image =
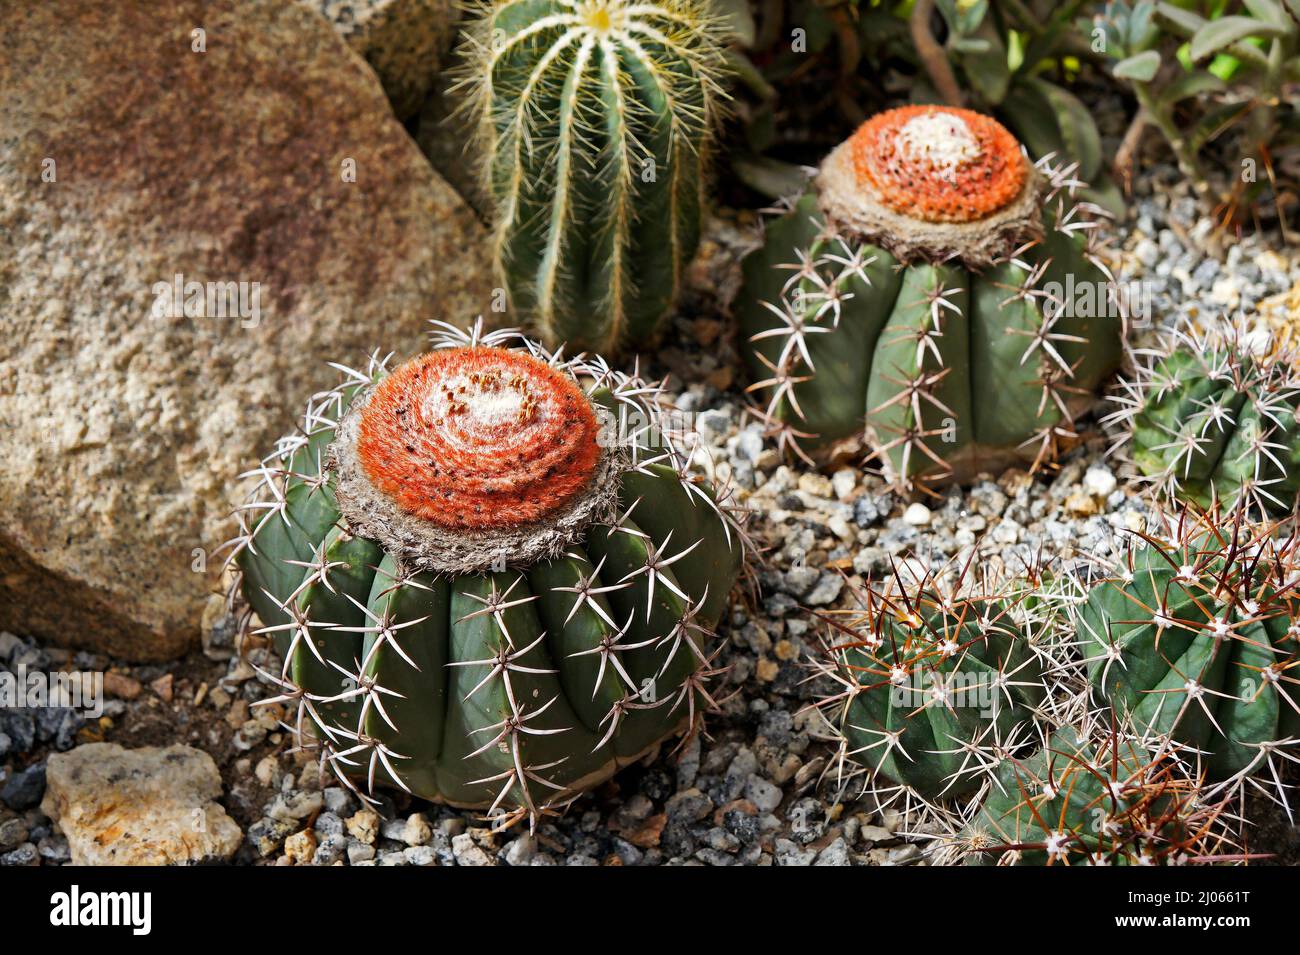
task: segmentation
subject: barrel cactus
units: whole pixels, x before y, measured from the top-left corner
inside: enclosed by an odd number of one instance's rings
[[[875,785],[880,778],[925,804],[972,794],[988,779],[1004,753],[1014,750],[1046,696],[1045,657],[1037,646],[1033,629],[1013,598],[940,582],[928,574],[920,581],[897,573],[887,588],[853,588],[854,607],[818,615],[833,631],[825,659],[818,666],[836,691],[821,701],[824,713],[842,737],[842,756],[869,771],[869,780],[882,795],[891,785]]]
[[[1121,407],[1109,419],[1121,425],[1119,441],[1141,475],[1165,497],[1193,502],[1205,509],[1220,503],[1226,510],[1244,506],[1260,520],[1294,513],[1300,504],[1300,352],[1275,340],[1266,328],[1243,321],[1215,324],[1203,331],[1185,323],[1164,336],[1158,346],[1137,353],[1137,365],[1116,399]]]
[[[1041,466],[1076,438],[1073,422],[1091,404],[1093,392],[1119,363],[1123,335],[1118,297],[1105,264],[1096,206],[1077,200],[1073,169],[1031,163],[1012,134],[994,120],[968,110],[915,105],[877,114],[827,157],[810,189],[766,228],[762,246],[747,257],[737,311],[742,332],[754,346],[747,355],[755,392],[766,398],[765,414],[783,445],[818,463],[864,445],[876,454],[887,474],[904,489],[958,480],[1020,462]]]
[[[509,332],[463,334],[445,325],[432,351],[389,371],[377,360],[339,387],[311,400],[301,429],[283,440],[255,473],[260,481],[245,510],[235,558],[245,596],[283,661],[278,702],[296,709],[296,729],[321,746],[323,762],[364,795],[378,785],[396,786],[427,799],[491,810],[503,825],[564,803],[679,730],[693,728],[714,670],[711,638],[743,559],[744,540],[730,510],[705,480],[689,471],[648,384],[596,361],[564,360]]]
[[[1208,778],[1224,787],[1235,787],[1257,776],[1272,781],[1287,762],[1296,760],[1300,737],[1300,564],[1300,540],[1277,538],[1272,527],[1251,523],[1240,509],[1230,515],[1184,511],[1170,519],[1169,531],[1137,540],[1114,573],[1092,584],[1076,613],[1075,626],[1094,697],[1148,738],[1170,740],[1191,750]]]
[[[1171,756],[1153,757],[1140,742],[1091,722],[1079,731],[1067,726],[1052,733],[1042,746],[1024,759],[1008,759],[998,768],[997,781],[977,814],[939,843],[936,861],[961,861],[969,865],[1169,865],[1239,861],[1221,804],[1207,805],[1195,778],[1187,773],[1185,764]]]
[[[702,0],[495,0],[467,30],[464,49],[466,101],[479,123],[486,188],[494,203],[496,263],[516,317],[531,324],[549,346],[563,343],[604,353],[649,342],[675,299],[698,244],[701,230],[704,176],[721,99],[722,54],[716,25]]]

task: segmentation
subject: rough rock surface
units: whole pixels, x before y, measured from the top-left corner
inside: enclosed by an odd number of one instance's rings
[[[46,772],[46,791],[41,809],[63,832],[71,851],[71,862],[78,865],[165,865],[229,859],[243,841],[242,831],[215,801],[222,793],[221,779],[210,755],[183,745],[129,750],[111,743],[90,743],[50,757]]]
[[[452,0],[301,0],[325,16],[356,52],[365,58],[378,75],[397,116],[404,119],[418,111],[445,62],[461,11],[460,6]]]
[[[487,302],[489,275],[481,226],[458,197],[429,167],[392,114],[374,75],[315,12],[277,0],[0,1],[0,255],[0,627],[138,660],[172,657],[197,641],[203,605],[222,561],[214,552],[229,535],[235,476],[289,427],[305,396],[339,379],[325,361],[360,362],[379,342],[404,354],[421,348],[427,319],[470,320]],[[189,283],[244,283],[243,311],[231,317],[168,311],[165,292],[178,273]]]

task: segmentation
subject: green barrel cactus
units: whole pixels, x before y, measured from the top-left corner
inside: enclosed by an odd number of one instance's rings
[[[1221,504],[1226,510],[1244,506],[1260,519],[1295,514],[1300,498],[1300,353],[1275,341],[1266,329],[1241,323],[1216,325],[1203,333],[1186,324],[1166,336],[1161,346],[1141,352],[1141,362],[1116,399],[1122,407],[1108,418],[1123,425],[1119,438],[1141,475],[1165,497],[1193,502],[1204,509]]]
[[[1024,759],[1006,759],[997,770],[997,782],[976,814],[941,842],[935,856],[938,861],[961,861],[968,865],[1169,865],[1237,861],[1220,806],[1207,806],[1196,781],[1176,758],[1153,758],[1143,747],[1115,732],[1086,725],[1081,732],[1068,726],[1054,731],[1041,747]]]
[[[1092,403],[1093,393],[1119,364],[1123,338],[1120,302],[1103,260],[1097,208],[1075,199],[1073,169],[1031,164],[1015,137],[993,119],[966,110],[924,105],[887,111],[872,118],[828,156],[811,188],[766,228],[762,245],[744,260],[744,285],[736,306],[741,332],[753,345],[747,355],[754,391],[766,400],[765,414],[782,444],[816,464],[866,446],[897,485],[905,489],[959,480],[1020,462],[1037,468],[1077,439],[1074,421]]]
[[[489,809],[503,825],[562,805],[679,730],[693,728],[714,672],[712,629],[724,611],[746,544],[730,511],[707,482],[687,469],[647,384],[592,361],[562,359],[508,332],[462,334],[445,325],[431,351],[389,372],[378,362],[311,402],[302,425],[254,472],[261,480],[244,510],[235,555],[245,597],[284,662],[276,702],[296,709],[296,730],[314,738],[328,766],[365,796],[377,785],[395,786],[431,800]]]
[[[990,595],[950,596],[932,580],[906,582],[896,575],[887,593],[855,588],[855,607],[819,615],[832,628],[831,642],[820,668],[836,692],[820,701],[824,713],[842,737],[842,756],[869,771],[869,783],[882,793],[895,786],[927,803],[969,795],[987,781],[1001,754],[1015,749],[1046,695],[1045,660],[1028,633],[1014,600]]]
[[[604,354],[652,342],[661,321],[673,304],[701,237],[704,176],[722,94],[720,79],[723,61],[717,28],[703,0],[500,0],[485,5],[479,19],[467,29],[464,53],[469,106],[478,118],[487,191],[495,205],[495,259],[515,314],[553,347],[563,343]]]
[[[1300,594],[1300,565],[1297,539],[1279,540],[1268,526],[1251,524],[1240,510],[1229,516],[1183,511],[1163,539],[1151,536],[1131,547],[1117,573],[1091,585],[1075,615],[1075,625],[1093,695],[1155,746],[1167,738],[1191,751],[1210,779],[1231,787],[1257,775],[1273,779],[1300,743]]]

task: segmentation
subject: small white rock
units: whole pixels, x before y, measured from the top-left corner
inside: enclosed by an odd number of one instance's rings
[[[1106,498],[1116,489],[1117,481],[1109,469],[1102,467],[1091,467],[1084,475],[1083,484],[1088,493],[1097,497]]]
[[[932,514],[931,510],[925,505],[919,502],[915,502],[908,506],[903,515],[903,520],[908,524],[914,526],[924,526],[929,524],[931,520]]]

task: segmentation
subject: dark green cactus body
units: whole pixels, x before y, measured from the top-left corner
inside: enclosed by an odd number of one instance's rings
[[[1239,353],[1240,339],[1231,334],[1215,340],[1187,335],[1152,368],[1140,371],[1131,388],[1131,454],[1138,469],[1167,493],[1207,508],[1220,503],[1226,507],[1247,506],[1261,516],[1282,516],[1294,512],[1300,499],[1300,376],[1296,376],[1290,353],[1255,356]]]
[[[1147,545],[1131,555],[1124,575],[1097,584],[1089,592],[1077,623],[1093,691],[1141,734],[1167,737],[1196,750],[1211,780],[1226,780],[1264,766],[1274,745],[1300,738],[1300,695],[1293,672],[1300,648],[1294,573],[1266,536],[1229,544],[1242,527],[1229,525],[1227,530],[1208,529],[1172,545]]]
[[[707,486],[658,461],[662,449],[642,442],[628,453],[646,462],[619,473],[618,518],[587,525],[581,538],[550,559],[476,573],[434,573],[410,568],[376,541],[352,534],[336,500],[336,476],[315,453],[283,452],[267,475],[278,483],[236,557],[246,598],[273,635],[275,647],[286,663],[282,683],[337,772],[367,784],[393,784],[430,799],[533,816],[598,781],[690,722],[700,708],[699,690],[713,648],[711,629],[722,615],[742,560],[742,538]],[[353,388],[308,413],[310,447],[329,446]],[[594,403],[612,404],[616,397],[606,387],[590,395]]]
[[[914,609],[881,609],[871,604],[857,638],[842,642],[835,650],[837,679],[846,691],[829,702],[840,711],[837,717],[848,757],[929,800],[962,796],[978,789],[986,778],[990,755],[1002,748],[1011,749],[1045,695],[1042,664],[1003,601],[945,601],[922,596]]]
[[[1153,764],[1147,753],[1118,739],[1105,738],[1096,743],[1082,738],[1071,728],[1058,729],[1040,750],[1021,760],[1007,759],[998,769],[996,783],[977,814],[953,839],[967,865],[1148,865],[1185,862],[1213,845],[1205,821],[1196,817],[1195,787],[1170,764]]]
[[[891,470],[901,481],[956,479],[1019,461],[1032,463],[1047,455],[1098,386],[1119,365],[1123,326],[1105,298],[1106,276],[1086,256],[1083,235],[1058,229],[1053,208],[1045,210],[1045,240],[1017,258],[1034,270],[1037,289],[1058,288],[1072,299],[1044,310],[1023,266],[1007,262],[979,272],[955,264],[901,263],[883,249],[828,230],[818,209],[816,192],[809,192],[783,217],[767,225],[764,245],[744,260],[744,287],[737,309],[742,334],[754,342],[747,356],[752,378],[761,383],[773,417],[808,436],[804,446],[818,450],[868,433],[871,446],[887,455]],[[791,345],[792,337],[806,341],[807,358]],[[809,274],[800,276],[789,266],[808,263]],[[767,303],[791,316],[785,321]]]
[[[580,8],[553,0],[517,0],[495,4],[472,30],[470,58],[483,124],[489,189],[496,205],[496,257],[514,310],[550,344],[604,352],[650,342],[677,294],[700,239],[703,198],[702,182],[713,127],[720,53],[705,14],[693,0],[670,0],[639,4],[613,0]]]

